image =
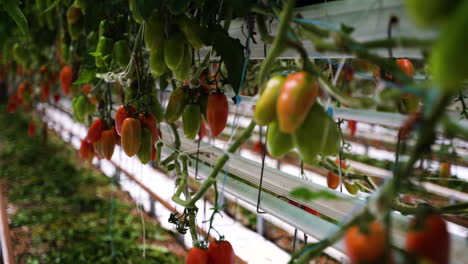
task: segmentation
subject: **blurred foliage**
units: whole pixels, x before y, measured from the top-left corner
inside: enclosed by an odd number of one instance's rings
[[[116,198],[111,198],[114,187],[109,179],[77,164],[76,153],[52,135],[45,147],[40,136],[28,137],[27,132],[28,120],[20,114],[10,115],[0,112],[0,122],[7,125],[0,132],[0,177],[8,180],[9,188],[9,200],[16,209],[11,222],[12,228],[27,230],[32,240],[32,248],[17,257],[18,263],[181,263],[181,261],[165,248],[152,244],[151,241],[166,241],[170,234],[154,223],[146,223],[146,236],[148,247],[145,258],[142,254],[142,226],[140,214],[135,213],[134,206]]]

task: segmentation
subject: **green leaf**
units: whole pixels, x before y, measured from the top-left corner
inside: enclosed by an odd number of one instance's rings
[[[75,85],[80,85],[92,82],[96,77],[97,69],[87,69],[85,68],[81,70],[78,76],[78,79],[74,82],[72,83]]]
[[[188,7],[188,6],[191,1],[189,0],[172,0],[167,3],[169,9],[172,14],[179,14],[185,12],[185,11]]]
[[[237,95],[240,89],[241,77],[242,72],[245,58],[244,53],[244,47],[241,43],[239,39],[235,39],[229,36],[229,34],[219,25],[211,25],[203,34],[204,42],[212,45],[217,54],[219,54],[227,69],[228,73],[227,79],[233,88],[236,95]]]
[[[340,198],[331,192],[325,190],[314,192],[304,187],[298,187],[290,192],[290,195],[295,198],[300,199],[307,201],[318,199],[340,199]]]
[[[17,5],[16,1],[14,0],[3,0],[3,7],[4,9],[15,22],[19,28],[22,33],[27,36],[29,35],[28,21],[24,15],[21,10]]]

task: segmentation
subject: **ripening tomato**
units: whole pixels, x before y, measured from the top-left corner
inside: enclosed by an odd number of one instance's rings
[[[348,127],[350,131],[351,136],[354,137],[355,133],[357,129],[357,121],[353,120],[348,120]]]
[[[315,101],[316,98],[319,92],[319,88],[317,78],[306,72],[297,72],[289,75],[284,82],[281,88],[280,94],[277,100],[276,109],[280,130],[286,133],[292,133],[298,129],[302,125]]]
[[[367,226],[365,231],[361,229],[358,225],[354,225],[347,230],[344,236],[344,240],[347,251],[347,254],[352,264],[369,263],[382,263],[382,259],[385,253],[386,239],[386,233],[385,229],[381,223],[376,221],[373,221]]]
[[[86,139],[82,139],[79,151],[79,155],[82,159],[87,160],[88,160],[92,159],[94,150],[93,148],[93,144],[89,143]]]
[[[411,230],[407,233],[405,247],[408,252],[417,256],[420,260],[424,260],[428,263],[439,264],[446,264],[450,263],[450,238],[445,221],[438,215],[430,215],[425,217],[416,217],[411,223]]]
[[[209,95],[208,99],[207,112],[207,121],[211,132],[215,137],[219,135],[224,129],[226,125],[228,116],[228,102],[226,96],[221,92],[216,92]]]
[[[118,135],[121,136],[121,130],[122,124],[125,118],[130,117],[131,117],[136,113],[136,109],[133,105],[129,104],[124,105],[120,106],[116,113],[115,118],[115,129]]]
[[[60,82],[62,90],[65,95],[68,95],[71,91],[71,87],[73,79],[73,71],[71,66],[64,66],[61,71],[60,74]]]
[[[222,240],[224,241],[215,241],[209,244],[208,253],[209,263],[212,264],[234,264],[235,262],[235,254],[231,244],[227,241]]]
[[[91,125],[89,129],[88,130],[87,136],[86,138],[89,143],[93,143],[99,140],[101,137],[102,132],[104,128],[104,124],[101,118],[97,118]]]
[[[396,62],[399,67],[409,78],[413,78],[414,74],[414,67],[411,61],[407,59],[400,59],[396,60]]]
[[[114,150],[116,143],[115,131],[114,127],[110,127],[112,128],[103,131],[101,137],[101,152],[104,158],[108,160],[111,160],[111,158],[114,152]]]
[[[59,95],[61,94],[55,94],[53,98],[54,99],[54,103],[57,103],[59,101],[61,96]]]
[[[209,262],[208,258],[208,254],[207,250],[194,247],[189,250],[186,260],[186,264],[208,264]]]
[[[28,128],[28,135],[31,137],[35,135],[36,127],[34,123],[29,123]]]
[[[41,83],[40,86],[41,88],[40,97],[42,101],[46,101],[49,97],[50,93],[50,87],[49,83],[45,82],[47,83]]]
[[[138,151],[141,145],[141,139],[142,131],[141,124],[140,120],[133,118],[129,117],[124,120],[122,125],[121,136],[121,145],[125,153],[130,157],[134,156]]]

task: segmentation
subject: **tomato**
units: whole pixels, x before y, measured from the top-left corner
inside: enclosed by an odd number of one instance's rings
[[[108,38],[104,36],[100,37],[97,45],[96,52],[100,54],[95,57],[95,63],[96,67],[100,68],[104,68],[110,61],[110,59],[108,55],[111,55],[113,50],[113,42],[111,38]]]
[[[357,121],[353,120],[348,120],[348,127],[350,131],[351,136],[354,137],[357,127]]]
[[[201,108],[201,113],[205,120],[207,120],[207,114],[206,116],[208,103],[209,93],[205,92],[207,90],[202,90],[202,91],[198,99],[198,102]]]
[[[278,122],[274,120],[268,127],[267,142],[267,146],[268,152],[272,157],[277,158],[281,157],[294,148],[293,140],[291,134],[284,133],[280,130]]]
[[[208,258],[208,254],[207,250],[194,247],[189,250],[186,260],[186,264],[208,264],[209,262]]]
[[[151,134],[155,141],[159,140],[159,134],[157,126],[157,122],[154,116],[151,112],[144,112],[146,113],[141,113],[139,116],[139,118],[143,127],[146,127],[151,133]]]
[[[280,94],[277,101],[276,109],[280,130],[286,133],[292,133],[299,128],[306,118],[319,92],[319,88],[317,78],[306,72],[297,72],[289,75],[284,82],[281,88]]]
[[[141,126],[141,122],[137,119],[129,117],[123,121],[121,131],[121,145],[125,153],[130,157],[134,156],[138,151],[141,145],[141,139],[142,135]]]
[[[253,147],[253,151],[257,153],[257,154],[261,154],[263,149],[263,145],[261,141],[257,140],[254,144]]]
[[[355,182],[349,182],[345,180],[344,182],[343,182],[346,189],[351,195],[354,195],[358,193],[359,189]]]
[[[133,105],[129,104],[124,105],[120,106],[116,113],[115,118],[115,129],[118,135],[121,136],[121,130],[122,124],[125,118],[130,117],[131,117],[136,113],[136,109]]]
[[[264,87],[263,92],[257,102],[255,107],[254,118],[256,122],[260,125],[267,125],[272,122],[276,120],[276,106],[280,91],[286,78],[286,76],[278,75],[268,80]]]
[[[468,51],[465,47],[468,47],[468,38],[466,34],[459,34],[468,28],[468,1],[460,1],[460,3],[453,14],[443,26],[431,52],[430,65],[430,71],[434,81],[437,85],[438,88],[447,93],[454,94],[463,88],[462,82],[468,77],[468,67],[467,63]]]
[[[29,123],[28,128],[28,134],[30,137],[34,136],[36,131],[36,127],[34,123]]]
[[[88,96],[92,88],[93,87],[89,84],[86,84],[82,86],[82,91],[84,95]]]
[[[86,139],[82,139],[79,151],[79,156],[84,160],[91,160],[93,156],[94,149],[93,148],[93,144],[89,143]]]
[[[414,74],[414,67],[412,63],[409,59],[399,59],[395,61],[400,68],[408,77],[413,78]]]
[[[154,116],[156,120],[156,122],[162,122],[164,118],[164,112],[160,102],[157,98],[156,95],[153,99],[152,97],[152,105],[150,106],[150,110],[151,112]]]
[[[188,79],[192,73],[192,50],[190,46],[189,45],[185,45],[184,50],[184,54],[182,63],[174,70],[175,79],[182,82]]]
[[[73,23],[75,24],[68,23],[68,32],[71,40],[78,40],[79,37],[83,28],[83,23],[79,22]]]
[[[183,35],[179,32],[173,32],[169,37],[169,38],[164,41],[164,59],[166,64],[168,68],[174,71],[180,66],[183,61],[185,48],[184,49],[185,41]]]
[[[81,96],[76,97],[72,100],[72,104],[73,114],[74,118],[79,122],[84,122],[84,120],[88,110],[88,103],[86,97],[83,95],[79,95]]]
[[[428,263],[439,264],[446,264],[450,263],[450,236],[447,230],[447,226],[444,220],[438,215],[430,215],[425,217],[416,217],[411,223],[411,230],[407,233],[405,245],[406,251],[417,256],[420,260],[424,260]]]
[[[150,159],[151,161],[155,161],[156,159],[157,150],[154,144],[155,143],[152,143],[151,148],[151,154]]]
[[[440,163],[439,174],[440,178],[444,179],[452,177],[451,176],[451,164],[447,162],[442,162]],[[442,180],[442,183],[446,184],[449,182],[446,180]]]
[[[113,47],[113,51],[114,57],[119,66],[124,67],[125,67],[129,64],[131,55],[129,45],[127,40],[123,39],[114,43]]]
[[[234,264],[235,262],[235,254],[233,249],[231,245],[228,241],[215,241],[209,244],[208,253],[209,263],[212,264]]]
[[[371,263],[383,263],[382,259],[385,253],[386,239],[386,233],[385,229],[381,223],[373,220],[366,228],[368,232],[363,232],[358,225],[354,225],[347,230],[344,236],[344,240],[348,256],[352,264]]]
[[[152,14],[148,20],[145,26],[144,37],[145,44],[148,50],[155,54],[159,53],[163,54],[164,33],[165,29],[165,22],[164,15],[159,12],[154,10]]]
[[[129,0],[129,8],[132,14],[133,18],[136,22],[140,24],[144,21],[142,16],[140,12],[138,6],[137,8],[138,2],[137,0]]]
[[[166,106],[165,117],[166,121],[170,123],[173,123],[179,119],[182,114],[186,104],[188,103],[188,95],[183,86],[182,86],[180,87],[179,87],[171,93],[167,107]]]
[[[113,126],[112,128],[103,131],[101,137],[100,142],[101,140],[101,152],[104,158],[108,160],[111,160],[114,150],[116,143],[116,141],[115,130]]]
[[[201,124],[201,116],[200,107],[198,104],[190,103],[185,106],[185,107],[182,118],[183,122],[183,124],[184,134],[186,138],[193,140],[196,138],[198,132],[199,132]]]
[[[100,117],[98,118],[93,122],[88,130],[87,136],[86,138],[89,143],[93,143],[97,141],[101,138],[102,132],[104,128],[104,124]]]
[[[144,127],[141,130],[141,144],[136,154],[138,158],[143,164],[147,164],[151,159],[152,149],[153,149],[152,144],[153,146],[152,134],[148,128]]]
[[[97,141],[93,143],[92,142],[94,153],[99,160],[103,159],[104,158],[104,154],[102,152],[102,143],[101,139]]]
[[[74,6],[71,6],[67,11],[66,15],[67,21],[69,24],[73,24],[77,23],[80,18],[81,18],[82,14],[81,9]]]
[[[201,122],[200,129],[198,133],[199,140],[203,140],[203,139],[206,135],[206,126],[204,121],[202,120]]]
[[[197,50],[203,47],[204,45],[200,37],[202,34],[202,30],[199,22],[192,18],[190,18],[184,15],[180,15],[176,17],[176,22],[180,29],[184,35],[186,40],[187,40],[191,47]]]
[[[332,189],[336,189],[339,185],[339,176],[329,171],[327,174],[327,186]]]
[[[56,94],[53,96],[54,102],[55,103],[57,103],[60,99],[61,95],[60,97],[60,94]]]
[[[40,96],[42,101],[47,101],[50,95],[50,85],[47,83],[43,83],[39,86],[41,86],[41,91]]]
[[[303,161],[307,164],[312,165],[316,164],[318,155],[335,155],[339,153],[341,140],[341,136],[337,126],[332,118],[328,115],[320,104],[316,103],[309,112],[305,120],[296,132],[292,134],[292,137],[294,145],[298,150]]]
[[[158,78],[164,74],[168,71],[168,68],[164,60],[164,52],[162,51],[157,52],[153,51],[150,51],[150,67],[152,75],[156,78]]]
[[[73,79],[73,70],[71,66],[64,66],[61,71],[60,74],[60,82],[62,90],[65,95],[68,95],[71,91],[71,87]]]
[[[215,137],[219,135],[224,129],[226,125],[228,116],[228,102],[226,96],[221,92],[216,92],[209,95],[207,107],[207,122],[211,132]]]

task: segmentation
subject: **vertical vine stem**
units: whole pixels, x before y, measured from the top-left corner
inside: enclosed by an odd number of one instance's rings
[[[194,207],[195,203],[203,196],[211,185],[216,182],[216,178],[228,160],[230,153],[234,153],[247,139],[249,139],[256,125],[255,121],[251,121],[251,122],[242,133],[227,150],[228,153],[223,154],[218,160],[207,179],[203,183],[200,187],[198,191],[194,194],[190,200],[183,201],[178,195],[174,195],[172,198],[173,201],[187,208]]]

